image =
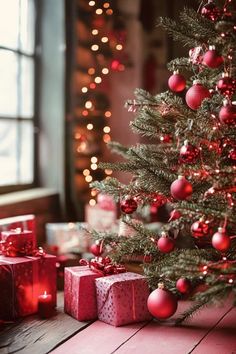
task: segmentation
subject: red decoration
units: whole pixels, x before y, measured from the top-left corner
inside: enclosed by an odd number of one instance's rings
[[[144,254],[143,262],[146,263],[151,263],[152,261],[152,257],[153,259],[152,255],[148,254],[146,254],[145,256]]]
[[[136,201],[131,197],[127,197],[122,201],[121,202],[121,211],[125,213],[126,214],[131,214],[136,211],[136,210],[138,206]]]
[[[171,192],[171,194],[175,199],[180,200],[185,200],[190,197],[191,197],[193,189],[191,183],[186,180],[184,176],[179,176],[177,180],[176,180],[172,183],[170,188]]]
[[[108,257],[102,258],[104,257],[96,257],[96,258],[89,261],[85,259],[81,259],[79,263],[83,266],[89,266],[91,270],[103,276],[111,275],[114,274],[118,274],[126,272],[126,267],[125,269],[124,265],[118,264],[113,264],[111,259]]]
[[[176,287],[179,292],[183,294],[185,294],[189,292],[191,288],[191,282],[186,278],[180,278],[176,283]]]
[[[95,256],[100,256],[103,252],[102,245],[100,243],[96,242],[97,243],[92,244],[90,248],[90,252]]]
[[[199,150],[195,146],[191,144],[186,140],[185,139],[184,145],[181,147],[180,152],[180,158],[181,162],[188,163],[193,163],[196,159],[199,153]]]
[[[166,197],[160,194],[155,194],[153,197],[151,204],[151,206],[153,206],[157,208],[158,208],[166,203],[167,201]]]
[[[231,104],[233,103],[228,103],[228,101],[224,101],[224,106],[220,109],[219,114],[219,118],[221,122],[221,123],[229,125],[235,125],[236,123],[236,105]]]
[[[189,57],[191,62],[196,65],[201,64],[201,63],[203,59],[203,57],[201,53],[202,53],[202,47],[200,46],[193,48],[189,50]]]
[[[171,211],[169,220],[168,220],[169,222],[172,221],[179,219],[182,215],[181,212],[175,209]]]
[[[206,221],[202,219],[198,220],[200,221],[196,221],[192,224],[191,228],[191,232],[192,236],[196,238],[200,238],[206,236],[208,236],[212,234],[212,230],[210,226],[209,225],[209,221]]]
[[[222,77],[218,82],[217,85],[217,89],[221,94],[226,96],[230,96],[234,93],[235,89],[235,86],[234,81],[231,77],[227,76],[228,75],[224,73],[223,72]]]
[[[201,15],[206,18],[214,22],[220,17],[221,13],[220,9],[218,8],[212,0],[209,0],[207,4],[202,7],[201,11]]]
[[[3,255],[11,257],[22,256],[28,256],[33,255],[33,254],[35,250],[35,235],[29,230],[25,230],[23,231],[19,228],[7,231],[2,231],[1,234],[1,241],[0,248],[2,252]]]
[[[48,294],[45,290],[44,294],[38,296],[38,313],[41,318],[47,318],[51,317],[54,313],[54,308],[55,306],[51,294]]]
[[[233,161],[236,161],[236,147],[233,148],[229,151],[228,158]]]
[[[203,64],[211,68],[217,68],[222,65],[223,61],[223,57],[219,55],[215,49],[215,46],[209,46],[209,50],[204,54],[203,59]]]
[[[161,136],[160,137],[160,142],[164,143],[168,143],[172,142],[172,138],[171,135],[166,134]]]
[[[168,290],[159,287],[159,288],[151,292],[151,293],[148,298],[147,304],[149,312],[155,317],[159,319],[166,319],[170,317],[176,312],[178,304],[175,295]]]
[[[163,234],[159,239],[157,242],[157,246],[160,252],[164,253],[168,253],[172,252],[175,247],[175,243],[173,239],[169,237],[165,234]]]
[[[213,247],[219,251],[223,251],[221,252],[227,251],[230,247],[231,242],[230,237],[226,234],[225,229],[221,228],[218,228],[218,230],[212,237],[212,243]]]
[[[175,92],[180,92],[184,90],[186,86],[186,81],[185,77],[177,72],[174,72],[172,76],[171,75],[168,81],[168,85],[171,90]]]
[[[194,80],[193,85],[191,88],[189,88],[187,92],[185,97],[187,105],[191,108],[191,109],[196,110],[201,106],[203,100],[207,98],[210,98],[210,93],[208,89],[202,85],[200,83],[198,80]]]

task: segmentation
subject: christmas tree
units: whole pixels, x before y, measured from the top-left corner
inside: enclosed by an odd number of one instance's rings
[[[116,234],[92,232],[94,237],[100,244],[98,255],[105,249],[110,249],[110,256],[117,262],[123,262],[133,256],[141,255],[143,259],[143,269],[153,290],[148,301],[149,310],[157,318],[168,318],[175,312],[178,299],[182,297],[194,300],[193,306],[183,313],[179,321],[185,320],[196,311],[207,305],[226,298],[231,293],[236,294],[236,206],[236,141],[235,137],[236,111],[235,95],[236,87],[236,4],[230,0],[201,2],[198,11],[185,8],[178,23],[168,18],[161,18],[160,23],[175,40],[179,40],[189,47],[189,58],[176,58],[167,65],[171,73],[168,82],[169,90],[153,96],[141,89],[136,89],[135,94],[136,100],[127,101],[128,109],[134,113],[134,119],[131,123],[131,127],[134,132],[150,139],[150,144],[140,144],[130,147],[126,147],[114,142],[110,144],[111,149],[122,155],[126,160],[115,164],[104,164],[103,167],[115,170],[133,172],[133,177],[128,185],[121,184],[117,179],[111,178],[91,184],[98,191],[112,195],[120,204],[123,222],[135,232],[128,234],[123,233]],[[137,222],[137,213],[148,205],[157,208],[165,207],[169,214],[166,222],[156,231],[150,230],[144,222]]]

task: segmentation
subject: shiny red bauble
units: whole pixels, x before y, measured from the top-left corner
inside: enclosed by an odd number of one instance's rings
[[[186,80],[184,76],[178,73],[174,73],[169,79],[168,81],[168,85],[170,89],[171,90],[175,92],[180,92],[184,90],[186,86]]]
[[[226,102],[224,102],[224,106],[220,109],[219,114],[219,118],[221,122],[221,123],[229,125],[235,125],[236,123],[236,105],[231,104]]]
[[[205,236],[208,236],[212,234],[212,230],[210,226],[208,221],[205,221],[200,219],[199,221],[196,221],[192,224],[191,229],[191,233],[194,238],[201,238]]]
[[[235,87],[234,80],[230,77],[223,74],[221,79],[218,81],[217,86],[217,90],[223,95],[228,96],[232,96],[232,95],[235,91]]]
[[[177,299],[174,294],[169,291],[170,290],[164,289],[159,288],[153,291],[152,291],[148,298],[147,302],[147,306],[149,311],[155,318],[160,319],[166,319],[170,317],[176,312],[178,304]]]
[[[167,134],[163,135],[161,135],[160,138],[160,142],[163,143],[168,143],[172,142],[172,138],[171,135]]]
[[[181,212],[175,209],[171,211],[169,220],[167,221],[173,221],[178,219],[182,216]]]
[[[175,199],[180,200],[185,200],[190,197],[191,197],[193,190],[191,183],[187,181],[185,177],[183,176],[179,176],[177,180],[176,180],[172,183],[170,188],[171,194]]]
[[[103,252],[103,248],[102,250],[101,244],[97,243],[95,243],[90,246],[90,251],[93,255],[97,257],[101,255]]]
[[[165,236],[161,236],[157,242],[157,247],[160,252],[165,253],[169,253],[173,251],[175,247],[175,243],[174,240],[166,235]]]
[[[231,149],[228,154],[228,158],[233,161],[236,161],[236,147],[235,147]]]
[[[184,163],[193,163],[196,159],[199,153],[199,150],[195,146],[191,144],[186,140],[184,143],[184,144],[180,149],[180,161]]]
[[[228,236],[223,228],[218,228],[218,230],[212,237],[212,243],[213,247],[219,251],[223,251],[221,252],[227,251],[230,247],[231,241],[229,236]]]
[[[176,287],[179,292],[183,294],[185,294],[189,292],[191,288],[191,282],[186,278],[180,278],[176,283]]]
[[[185,98],[187,104],[191,109],[196,110],[201,106],[203,100],[210,97],[211,96],[209,90],[201,84],[196,80],[195,80],[192,87],[188,89]]]
[[[204,54],[203,59],[203,64],[211,68],[217,68],[222,65],[223,61],[223,57],[218,54],[214,46],[210,46],[208,51]]]
[[[212,0],[209,0],[208,3],[201,8],[201,15],[206,18],[214,22],[220,17],[221,13],[220,9],[218,8]]]
[[[126,214],[131,214],[136,211],[137,207],[138,207],[137,203],[133,198],[129,197],[125,198],[122,202],[121,200],[121,206],[120,204],[121,211],[125,213]]]

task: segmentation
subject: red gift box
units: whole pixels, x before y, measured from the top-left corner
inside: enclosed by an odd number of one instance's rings
[[[96,298],[95,279],[101,276],[101,275],[93,271],[87,266],[80,266],[76,267],[71,267],[65,268],[65,288],[64,286],[65,311],[73,317],[80,321],[84,321],[93,320],[97,318],[97,305]]]
[[[3,255],[13,257],[19,256],[32,255],[35,250],[35,237],[32,232],[33,231],[27,230],[23,231],[19,228],[7,231],[2,231],[1,234],[1,250]]]
[[[46,255],[43,257],[8,257],[0,256],[0,320],[13,320],[20,317],[35,313],[38,311],[38,296],[42,294],[46,291],[47,293],[52,295],[52,302],[55,307],[56,305],[56,256]]]
[[[120,326],[136,322],[150,320],[151,316],[147,307],[147,300],[150,293],[147,281],[144,276],[130,272],[104,277],[95,280],[97,297],[98,318],[102,321],[115,326]]]

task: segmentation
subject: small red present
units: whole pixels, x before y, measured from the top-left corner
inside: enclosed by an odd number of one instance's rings
[[[38,297],[46,292],[52,296],[52,302],[55,307],[56,305],[56,256],[46,255],[43,257],[8,257],[0,256],[0,320],[13,320],[17,318],[35,313],[38,311]]]
[[[97,306],[95,284],[95,279],[102,276],[101,275],[93,271],[87,266],[80,266],[76,267],[69,267],[65,268],[65,280],[64,297],[65,311],[73,317],[80,321],[84,321],[93,320],[97,318]]]
[[[8,230],[19,228],[23,230],[28,230],[32,231],[34,237],[35,243],[35,247],[36,245],[36,222],[35,215],[31,214],[26,214],[28,215],[23,215],[6,218],[0,219],[0,240],[1,238],[1,231],[10,231]]]
[[[150,320],[151,316],[147,307],[147,300],[150,293],[147,281],[144,276],[130,272],[104,277],[95,280],[97,297],[98,316],[99,320],[115,326],[120,326],[136,322]]]
[[[35,235],[29,230],[22,230],[19,228],[15,229],[14,229],[7,231],[2,231],[1,234],[1,250],[3,255],[11,257],[30,255],[32,255],[35,250]]]

